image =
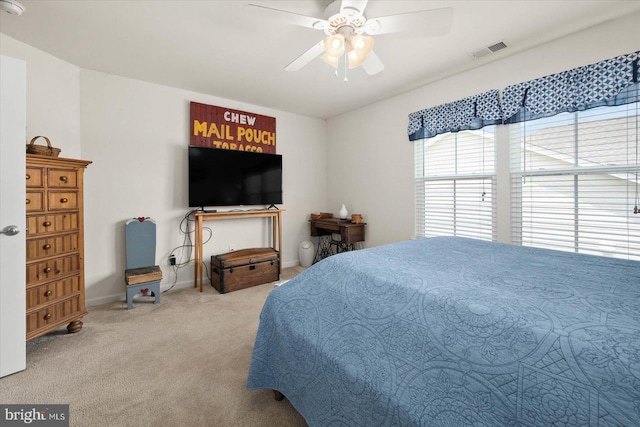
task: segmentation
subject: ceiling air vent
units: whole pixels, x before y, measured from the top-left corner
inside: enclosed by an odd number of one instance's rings
[[[503,49],[507,47],[507,45],[503,42],[499,42],[482,49],[476,51],[471,54],[474,58],[478,59],[485,56]]]
[[[499,42],[493,45],[487,47],[492,53],[494,53],[507,47],[507,45],[503,42]]]

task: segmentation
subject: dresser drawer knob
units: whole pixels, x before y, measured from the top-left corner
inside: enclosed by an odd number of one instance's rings
[[[31,199],[26,199],[26,203],[27,205],[31,203],[30,200]]]
[[[61,176],[60,178],[60,182],[61,181],[65,183],[68,182],[68,177],[66,176]]]
[[[53,292],[51,290],[47,290],[44,294],[45,297],[47,297],[51,296]]]
[[[26,174],[26,178],[27,180],[31,178],[30,174]]]
[[[52,317],[50,313],[47,313],[44,317],[43,316],[44,320],[48,320]]]
[[[52,269],[49,267],[47,267],[43,269],[44,273],[48,273],[47,274],[51,272]]]
[[[51,225],[51,221],[45,221],[44,223],[43,221],[43,226],[46,227],[52,226]]]
[[[45,250],[49,250],[51,247],[51,245],[47,243],[48,244],[43,245],[43,249]]]
[[[68,199],[66,198],[61,198],[60,201],[62,203],[67,203],[68,201]]]

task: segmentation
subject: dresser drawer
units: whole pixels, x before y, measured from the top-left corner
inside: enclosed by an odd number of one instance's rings
[[[56,324],[60,324],[77,317],[83,311],[80,305],[80,296],[78,295],[33,312],[26,315],[26,322],[27,340],[36,334],[41,329],[46,328]]]
[[[49,280],[53,280],[78,273],[80,266],[79,255],[76,254],[68,256],[62,257],[55,259],[26,265],[26,280],[28,285],[44,282]]]
[[[53,236],[31,240],[27,240],[26,245],[26,255],[27,261],[31,261],[51,256],[67,254],[78,250],[78,234],[67,234],[69,235]]]
[[[72,191],[74,192],[68,191],[65,192],[61,191],[50,191],[48,194],[48,211],[54,211],[76,209],[78,208],[78,191]]]
[[[26,212],[44,212],[44,191],[26,191]]]
[[[78,182],[77,175],[77,171],[72,169],[59,169],[50,168],[48,171],[48,188],[77,188]]]
[[[43,178],[44,174],[43,172],[43,168],[27,167],[26,170],[26,187],[43,187]]]
[[[69,213],[50,215],[35,215],[27,217],[27,237],[60,232],[70,232],[79,230],[79,214],[74,212]]]
[[[40,306],[46,304],[48,305],[58,300],[61,300],[81,292],[80,285],[79,276],[70,277],[60,281],[45,284],[33,287],[27,288],[26,293],[26,308],[27,312]]]

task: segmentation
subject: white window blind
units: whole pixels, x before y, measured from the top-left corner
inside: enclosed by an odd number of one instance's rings
[[[573,113],[563,113],[552,117],[511,125],[512,229],[512,242],[518,244],[592,254],[640,260],[640,214],[633,214],[638,202],[638,103],[614,107],[604,107]]]
[[[461,131],[454,133],[447,133],[415,142],[416,237],[445,236],[457,236],[477,238],[487,240],[495,240],[495,157],[494,126],[488,126],[480,130]]]

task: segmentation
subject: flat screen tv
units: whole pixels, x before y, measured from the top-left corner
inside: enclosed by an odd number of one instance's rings
[[[189,207],[204,207],[282,204],[282,156],[278,155],[194,146],[189,146]]]

